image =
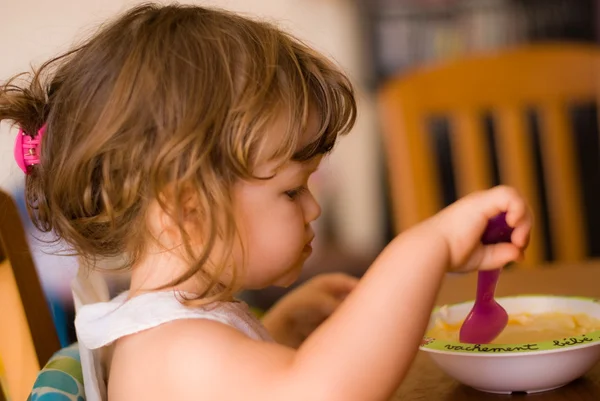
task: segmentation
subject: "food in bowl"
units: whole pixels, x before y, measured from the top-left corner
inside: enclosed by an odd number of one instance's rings
[[[600,331],[597,330],[596,321],[600,321],[600,301],[592,298],[534,295],[498,298],[498,302],[504,307],[510,316],[517,317],[546,316],[542,319],[553,321],[551,316],[578,316],[587,333],[555,338],[555,334],[549,334],[554,338],[546,341],[523,341],[498,344],[464,344],[454,340],[426,335],[420,347],[422,351],[428,353],[434,362],[447,374],[463,384],[485,392],[508,394],[515,392],[535,393],[561,387],[582,376],[592,368],[600,359]],[[460,328],[460,324],[472,308],[473,301],[439,308],[432,313],[427,333],[436,334],[433,330],[438,321],[442,321],[451,326]],[[589,317],[591,321],[589,329],[585,320],[582,316]]]
[[[507,344],[536,343],[578,336],[600,330],[600,320],[583,313],[546,312],[537,314],[527,313],[510,314],[507,326],[497,338],[490,343],[494,344]],[[459,342],[459,333],[463,321],[452,323],[445,321],[442,317],[438,317],[435,321],[433,326],[425,336],[446,341]]]

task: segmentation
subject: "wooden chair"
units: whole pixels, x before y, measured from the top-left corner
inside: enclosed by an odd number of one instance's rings
[[[556,260],[575,261],[586,257],[585,229],[582,212],[583,206],[573,134],[569,122],[568,107],[577,102],[596,101],[600,68],[600,51],[595,47],[584,45],[548,44],[535,45],[452,61],[420,69],[388,82],[380,92],[379,101],[388,165],[395,229],[400,231],[432,215],[444,206],[440,185],[440,172],[435,163],[434,141],[427,129],[431,117],[446,116],[449,122],[449,138],[457,196],[493,186],[493,168],[482,114],[491,113],[495,126],[494,139],[500,183],[516,187],[531,203],[536,224],[524,265],[534,265],[544,261],[543,233],[545,229],[541,205],[540,187],[545,188],[552,251]],[[538,112],[540,132],[540,151],[543,168],[544,186],[537,180],[532,137],[529,133],[526,111],[532,107]]]
[[[10,399],[25,400],[31,389],[39,370],[48,360],[53,353],[60,349],[60,343],[50,310],[39,281],[20,216],[13,200],[7,193],[0,191],[0,244],[4,258],[0,260],[0,358],[5,369],[7,389]]]

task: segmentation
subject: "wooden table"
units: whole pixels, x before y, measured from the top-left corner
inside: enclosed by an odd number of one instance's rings
[[[600,364],[596,365],[586,376],[562,388],[549,392],[527,395],[496,395],[481,392],[460,384],[440,370],[423,351],[419,353],[411,370],[392,400],[413,401],[433,400],[438,401],[471,401],[504,400],[516,398],[551,401],[566,400],[572,401],[587,400],[600,400]],[[530,270],[517,269],[503,272],[497,291],[497,296],[506,296],[524,294],[574,295],[592,297],[600,297],[600,260],[583,263],[558,265],[551,265]],[[449,304],[473,299],[476,286],[476,274],[447,276],[438,298],[437,305]]]

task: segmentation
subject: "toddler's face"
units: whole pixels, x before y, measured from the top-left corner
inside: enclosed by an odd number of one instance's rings
[[[315,236],[310,224],[320,216],[321,209],[308,188],[308,179],[318,166],[322,157],[318,157],[306,163],[290,162],[279,168],[274,178],[264,181],[241,182],[234,188],[234,198],[237,222],[244,246],[245,255],[244,262],[244,280],[243,284],[245,288],[260,288],[271,285],[288,286],[296,280],[305,261],[312,252],[311,242]],[[236,257],[238,266],[242,261],[241,254],[238,250]],[[267,162],[261,169],[267,170],[275,164]]]

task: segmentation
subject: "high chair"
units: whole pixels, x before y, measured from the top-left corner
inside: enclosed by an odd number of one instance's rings
[[[9,400],[25,400],[29,393],[40,369],[60,347],[57,331],[47,302],[43,292],[26,238],[24,228],[17,208],[11,196],[0,190],[0,247],[2,251],[0,259],[0,358],[4,371],[4,379],[2,383],[6,385],[5,391]]]
[[[543,233],[548,229],[551,247],[555,260],[568,261],[582,260],[587,254],[580,176],[572,129],[567,109],[574,104],[597,101],[600,52],[596,46],[568,44],[540,44],[464,58],[423,68],[391,80],[381,89],[379,96],[380,114],[385,143],[395,229],[401,231],[434,214],[445,206],[441,185],[442,172],[436,162],[435,141],[427,126],[434,118],[445,117],[449,123],[449,139],[453,178],[457,197],[494,185],[493,159],[497,158],[499,183],[515,186],[528,201],[533,210],[535,225],[524,265],[533,266],[545,260]],[[536,175],[535,143],[528,126],[527,111],[531,109],[536,110],[539,120],[539,137],[543,182],[539,182]],[[484,113],[492,114],[494,125],[494,140],[490,141],[484,129]],[[542,195],[545,190],[547,202],[548,228],[542,213]]]

